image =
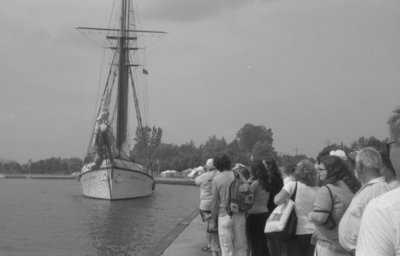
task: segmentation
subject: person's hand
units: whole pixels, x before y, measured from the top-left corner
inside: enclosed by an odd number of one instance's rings
[[[211,214],[205,214],[204,220],[209,220],[213,217],[212,216]]]
[[[210,220],[209,227],[210,231],[215,231],[217,228],[217,226],[215,222],[216,221]]]
[[[251,184],[252,183],[255,181],[255,177],[253,176],[252,176],[246,181]]]

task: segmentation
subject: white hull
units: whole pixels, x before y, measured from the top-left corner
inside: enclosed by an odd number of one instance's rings
[[[123,160],[115,159],[113,166],[104,164],[98,169],[93,170],[89,169],[85,166],[82,171],[80,178],[83,194],[85,196],[95,198],[112,200],[117,199],[124,199],[142,197],[151,195],[154,190],[154,181],[152,177],[143,171],[143,167],[138,164]]]

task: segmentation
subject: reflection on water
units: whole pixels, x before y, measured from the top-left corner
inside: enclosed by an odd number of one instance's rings
[[[174,228],[176,224],[193,211],[198,205],[199,192],[197,187],[188,186],[158,185],[153,196],[139,199],[112,201],[92,199],[81,196],[80,184],[76,181],[66,180],[7,180],[1,179],[0,184],[0,229],[0,240],[2,244],[0,248],[0,255],[85,255],[89,256],[122,255],[141,255],[150,248],[156,245],[161,238]]]

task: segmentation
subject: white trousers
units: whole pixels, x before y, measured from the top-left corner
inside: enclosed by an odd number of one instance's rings
[[[218,228],[220,244],[222,256],[248,256],[248,247],[245,227],[246,219],[244,214],[234,214],[231,216],[228,215],[218,218]]]

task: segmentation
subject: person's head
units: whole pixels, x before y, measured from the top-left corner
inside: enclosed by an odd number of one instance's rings
[[[326,178],[323,180],[322,185],[331,184],[336,184],[340,179],[348,186],[350,190],[354,193],[360,188],[360,182],[356,178],[352,171],[349,169],[347,164],[343,160],[336,156],[325,156],[321,158],[319,167],[321,171],[322,170],[326,171]]]
[[[362,149],[357,153],[356,158],[356,172],[359,179],[363,184],[367,183],[372,179],[381,176],[380,172],[382,167],[382,159],[380,153],[375,149],[371,147],[367,147]]]
[[[396,172],[397,179],[400,179],[400,106],[393,111],[393,115],[389,118],[388,122],[389,130],[389,141],[387,144],[387,146],[391,162]]]
[[[382,162],[381,175],[386,178],[384,179],[388,182],[389,182],[396,179],[396,173],[390,160],[389,153],[387,150],[380,150],[380,153],[382,158]]]
[[[267,159],[262,161],[262,162],[265,166],[268,172],[273,173],[278,173],[280,174],[279,168],[277,163],[275,159],[271,158],[269,158]]]
[[[231,168],[231,161],[229,157],[225,154],[222,153],[217,155],[214,158],[214,164],[215,168],[221,172],[230,170]]]
[[[211,158],[207,160],[206,163],[203,167],[206,171],[211,171],[216,169],[214,165],[214,159]]]
[[[263,161],[253,161],[251,165],[251,170],[254,176],[254,179],[259,181],[263,188],[267,191],[269,191],[270,188],[269,183],[269,176],[265,166],[262,162]]]
[[[283,177],[292,177],[295,171],[296,167],[296,165],[292,164],[290,165],[286,165],[282,167],[281,168],[281,172]]]
[[[313,163],[309,160],[305,159],[300,161],[297,165],[293,174],[295,180],[300,182],[308,186],[309,186],[313,187],[317,185],[317,172],[315,168]]]

